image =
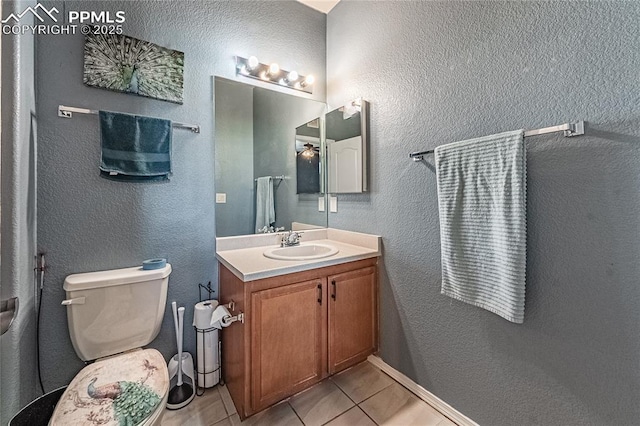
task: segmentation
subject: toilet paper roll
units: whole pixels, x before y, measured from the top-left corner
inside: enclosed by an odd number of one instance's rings
[[[197,303],[194,308],[193,325],[195,327],[198,329],[204,330],[212,327],[212,316],[215,311],[218,304],[217,300],[208,300],[201,302]]]
[[[230,319],[232,315],[224,305],[221,305],[216,307],[210,320],[210,327],[214,327],[218,329],[229,326],[231,323]]]
[[[209,388],[219,383],[220,378],[219,361],[219,330],[215,329],[210,329],[209,331],[197,333],[197,359],[198,381],[198,385],[205,388]]]

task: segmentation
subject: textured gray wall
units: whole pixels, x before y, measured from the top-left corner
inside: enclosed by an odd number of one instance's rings
[[[381,283],[381,354],[384,360],[483,425],[633,425],[640,419],[640,177],[640,26],[640,2],[367,2],[347,1],[339,3],[328,15],[328,103],[332,109],[360,95],[371,102],[371,194],[340,196],[339,213],[329,215],[329,226],[383,235],[384,249]],[[448,142],[519,128],[537,128],[566,122],[575,118],[589,121],[587,136],[572,139],[546,135],[528,140],[528,258],[525,324],[514,325],[491,313],[440,295],[440,247],[435,175],[431,156],[423,164],[410,161],[406,154]]]
[[[182,105],[86,87],[82,83],[84,38],[80,35],[38,36],[37,69],[39,131],[38,170],[38,240],[40,248],[48,252],[48,274],[43,302],[44,386],[49,389],[68,383],[82,366],[71,345],[67,327],[65,309],[59,305],[65,296],[62,287],[65,276],[73,273],[131,266],[151,257],[167,257],[174,269],[170,279],[168,299],[186,306],[187,323],[191,322],[193,305],[198,299],[197,283],[216,280],[214,198],[213,75],[235,79],[233,55],[248,56],[254,54],[266,61],[277,61],[285,69],[297,69],[303,74],[312,73],[318,77],[313,99],[325,101],[326,16],[293,1],[247,2],[138,1],[69,3],[55,3],[60,10],[125,10],[124,32],[128,35],[185,52],[184,101]],[[202,132],[198,135],[182,130],[174,131],[173,172],[170,182],[162,184],[127,184],[102,179],[98,176],[99,138],[97,117],[76,114],[72,120],[57,118],[56,111],[59,104],[136,113],[200,124]],[[167,309],[159,337],[149,346],[157,348],[168,358],[176,352],[171,313]],[[186,326],[185,350],[195,351],[195,332]]]
[[[223,79],[216,78],[214,86],[215,106],[215,136],[216,144],[215,167],[215,178],[216,192],[226,193],[226,203],[216,204],[216,233],[218,237],[251,234],[255,232],[254,184],[253,161],[254,150],[253,127],[253,96],[254,86]]]
[[[5,424],[23,406],[36,396],[35,304],[36,300],[33,274],[36,232],[36,127],[34,81],[34,36],[28,35],[2,35],[2,97],[1,232],[1,277],[0,298],[20,297],[18,315],[8,332],[0,337],[0,423]],[[20,12],[34,2],[2,2],[3,17],[12,12]],[[32,17],[26,16],[22,19],[33,21]]]
[[[324,103],[312,101],[296,96],[281,94],[269,90],[255,89],[254,95],[254,177],[283,175],[287,178],[275,184],[276,227],[283,227],[287,230],[291,229],[293,221],[320,226],[326,226],[327,220],[326,212],[318,212],[318,194],[296,194],[296,184],[295,129],[301,125],[323,115],[326,108]]]

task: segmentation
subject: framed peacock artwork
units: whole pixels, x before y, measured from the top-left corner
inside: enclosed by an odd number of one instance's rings
[[[93,34],[86,36],[84,50],[84,84],[88,86],[153,98],[166,101],[183,104],[183,96],[184,53],[159,46],[153,43],[122,35],[112,34]]]

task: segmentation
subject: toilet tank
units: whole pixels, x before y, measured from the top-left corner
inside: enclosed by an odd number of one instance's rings
[[[93,360],[147,345],[158,335],[164,314],[166,303],[169,276],[171,272],[171,265],[167,264],[164,268],[153,270],[144,270],[140,267],[68,275],[63,286],[67,299],[63,303],[67,308],[67,318],[69,331],[74,349],[80,358],[85,361]]]

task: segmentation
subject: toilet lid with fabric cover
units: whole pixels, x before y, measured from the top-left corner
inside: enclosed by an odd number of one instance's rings
[[[130,352],[100,360],[83,368],[74,378],[59,401],[51,418],[50,425],[134,426],[140,424],[154,412],[167,392],[169,385],[168,371],[163,356],[154,348]]]

